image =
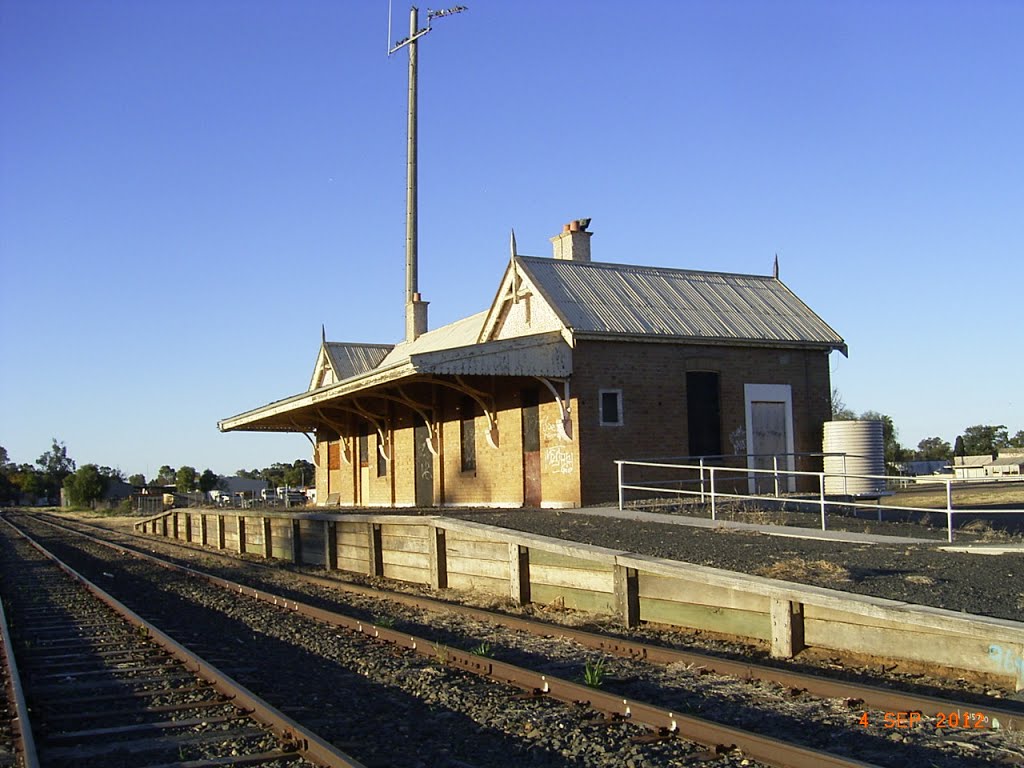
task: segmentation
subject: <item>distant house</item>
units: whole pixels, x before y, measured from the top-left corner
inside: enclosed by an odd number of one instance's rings
[[[985,478],[987,474],[985,469],[986,465],[992,462],[993,460],[991,455],[984,455],[955,456],[953,464],[954,473],[957,479],[967,480],[974,479],[981,479]]]
[[[228,477],[221,476],[217,488],[209,492],[210,499],[219,505],[238,506],[254,499],[262,499],[268,491],[268,484],[265,480],[244,478],[236,476]]]
[[[1013,479],[1017,480],[1021,479],[1024,474],[1024,454],[1002,454],[996,459],[991,461],[985,465],[986,474],[995,479]]]
[[[910,476],[921,476],[939,474],[944,474],[950,472],[950,462],[947,460],[917,460],[905,462],[900,465],[901,473]]]
[[[793,454],[821,453],[823,424],[830,416],[829,352],[847,350],[844,340],[777,278],[591,261],[589,220],[576,220],[552,239],[554,258],[519,256],[513,238],[511,254],[490,304],[482,312],[427,332],[426,304],[416,292],[406,306],[406,341],[395,345],[322,342],[307,391],[218,422],[221,431],[305,432],[313,439],[318,504],[385,507],[462,505],[566,507],[609,501],[617,496],[615,459],[660,456],[742,454],[750,467],[771,467],[772,455],[784,455],[780,468],[795,469]]]

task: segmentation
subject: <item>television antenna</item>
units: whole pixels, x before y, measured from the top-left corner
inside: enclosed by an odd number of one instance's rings
[[[467,6],[458,5],[442,10],[427,10],[427,26],[420,29],[418,7],[410,7],[410,20],[409,35],[391,45],[391,4],[389,0],[388,49],[389,57],[405,47],[409,50],[408,97],[406,244],[406,285],[407,341],[412,341],[416,334],[411,330],[412,324],[410,319],[414,310],[414,305],[422,303],[418,289],[418,206],[417,183],[417,86],[418,40],[432,30],[432,20],[467,11]]]

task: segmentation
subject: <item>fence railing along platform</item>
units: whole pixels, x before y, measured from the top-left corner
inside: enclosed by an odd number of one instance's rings
[[[821,531],[828,530],[830,512],[846,510],[870,510],[882,522],[884,513],[919,513],[944,516],[948,542],[953,542],[956,515],[1023,515],[1024,510],[954,507],[954,491],[956,487],[969,485],[959,478],[928,476],[928,485],[942,487],[945,492],[945,506],[931,507],[883,504],[882,499],[892,495],[890,488],[906,487],[913,479],[906,476],[875,475],[784,469],[791,457],[820,457],[824,454],[787,454],[753,458],[761,463],[770,463],[772,468],[755,468],[748,466],[729,466],[726,461],[750,460],[747,456],[694,457],[683,461],[639,461],[617,460],[618,504],[620,511],[626,507],[628,490],[652,495],[695,499],[710,506],[711,520],[716,520],[721,502],[726,499],[747,501],[784,500],[786,504],[815,511],[819,515]],[[866,493],[836,493],[835,488],[860,488],[866,485],[876,487],[877,491]],[[634,479],[628,475],[638,468],[643,468],[642,472],[633,472]],[[1000,483],[1018,483],[1022,481],[1005,480]]]

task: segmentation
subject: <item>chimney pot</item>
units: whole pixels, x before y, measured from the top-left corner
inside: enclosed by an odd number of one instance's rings
[[[585,230],[590,223],[590,219],[576,219],[563,226],[561,233],[550,239],[553,246],[553,257],[556,259],[583,262],[591,262],[590,251],[590,240],[592,233]]]

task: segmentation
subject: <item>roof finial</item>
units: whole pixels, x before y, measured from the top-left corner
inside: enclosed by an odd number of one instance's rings
[[[515,237],[514,228],[511,229],[510,244],[510,254],[513,261],[517,255],[517,246]]]
[[[322,322],[321,328],[322,344],[326,344],[326,339],[325,326]]]
[[[773,274],[774,279],[779,279],[779,262],[777,252],[774,259]]]

